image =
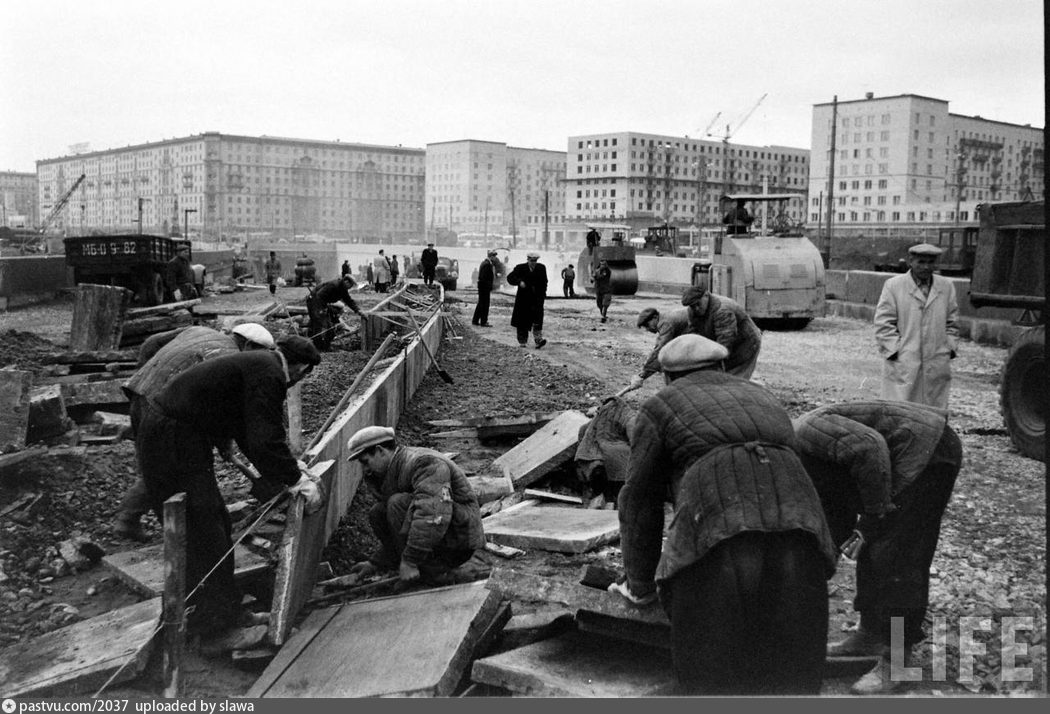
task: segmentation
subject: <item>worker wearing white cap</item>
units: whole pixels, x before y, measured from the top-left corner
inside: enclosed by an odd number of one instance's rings
[[[350,571],[365,577],[382,570],[397,570],[401,581],[407,583],[420,579],[429,584],[450,584],[457,581],[454,569],[468,561],[477,549],[484,549],[485,542],[478,501],[464,471],[447,457],[431,449],[398,445],[392,428],[370,425],[358,431],[347,441],[347,460],[361,463],[365,482],[376,491],[380,498],[369,514],[370,524],[382,547],[366,561],[355,565]]]
[[[891,277],[884,282],[874,317],[875,335],[879,353],[883,360],[882,399],[906,401],[947,409],[951,377],[950,362],[957,354],[959,330],[958,319],[959,309],[953,281],[934,273],[941,248],[923,242],[909,249],[907,273]]]
[[[672,339],[660,352],[661,367],[669,383],[640,406],[632,433],[629,474],[618,500],[625,580],[609,588],[640,606],[659,596],[671,622],[671,649],[680,695],[754,695],[819,694],[821,685],[828,627],[827,579],[833,575],[837,556],[816,491],[794,449],[795,437],[790,419],[778,400],[764,388],[723,371],[728,349],[700,335],[690,334]],[[663,546],[664,502],[669,493],[676,509]]]
[[[246,322],[234,327],[231,332],[238,344],[238,348],[242,351],[246,349],[276,349],[276,344],[270,332],[260,324],[252,322]]]

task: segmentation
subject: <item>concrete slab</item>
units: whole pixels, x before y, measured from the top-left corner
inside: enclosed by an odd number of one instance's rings
[[[164,585],[164,571],[163,544],[157,544],[135,550],[125,551],[103,557],[102,562],[108,568],[124,583],[137,592],[148,597],[154,597],[162,594]],[[270,568],[269,561],[239,544],[234,548],[235,578],[240,579],[249,577]]]
[[[483,520],[486,537],[490,542],[530,550],[541,550],[570,553],[583,553],[619,539],[618,512],[579,508],[535,506],[496,513]]]

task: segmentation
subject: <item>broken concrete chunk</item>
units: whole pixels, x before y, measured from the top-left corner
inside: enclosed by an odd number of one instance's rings
[[[98,562],[107,553],[104,549],[82,536],[76,536],[61,542],[58,547],[61,557],[69,566],[75,570],[85,569]]]
[[[32,442],[63,434],[74,426],[73,421],[67,415],[65,403],[60,385],[55,384],[34,388],[31,393],[29,419],[29,426],[27,434],[27,439]]]
[[[123,438],[130,434],[131,426],[129,415],[101,411],[97,411],[92,414],[92,421],[100,425],[98,433],[101,436],[105,436],[116,435]]]

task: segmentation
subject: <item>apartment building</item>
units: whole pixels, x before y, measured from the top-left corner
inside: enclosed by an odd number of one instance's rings
[[[254,137],[209,132],[199,135],[37,161],[39,205],[43,211],[56,202],[81,173],[87,175],[59,216],[68,234],[102,231],[170,234],[188,227],[190,236],[207,240],[240,239],[254,234],[274,238],[311,236],[345,240],[406,242],[421,239],[424,231],[425,153],[423,149],[260,136]]]
[[[827,221],[829,194],[833,203],[833,224],[836,235],[890,233],[896,229],[976,222],[977,203],[1043,198],[1043,160],[1044,142],[1042,129],[950,113],[948,101],[910,94],[877,98],[869,92],[864,99],[814,105],[812,127],[812,167],[809,184],[808,224],[814,227]],[[834,185],[828,186],[833,167]]]
[[[573,136],[568,138],[568,169],[565,185],[565,212],[570,220],[622,222],[636,228],[660,222],[689,226],[720,226],[724,209],[719,198],[726,193],[761,193],[765,187],[771,193],[798,193],[799,200],[785,202],[784,211],[792,224],[805,221],[805,194],[809,184],[809,150],[778,146],[753,146],[680,137],[630,132]]]
[[[446,229],[462,234],[519,236],[530,227],[543,224],[545,207],[552,221],[561,220],[563,201],[561,181],[566,172],[566,157],[563,152],[510,146],[504,143],[478,140],[457,140],[444,142],[428,143],[426,147],[426,220],[428,230]]]
[[[37,197],[37,175],[33,173],[2,171],[0,175],[0,226],[15,228],[33,228],[39,225],[39,215]]]

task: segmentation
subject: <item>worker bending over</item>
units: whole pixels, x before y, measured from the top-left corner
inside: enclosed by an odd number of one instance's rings
[[[476,549],[484,549],[485,543],[479,505],[473,490],[462,469],[448,458],[431,449],[398,445],[392,428],[371,425],[356,432],[347,442],[348,460],[361,462],[365,480],[381,497],[369,514],[370,524],[382,547],[368,561],[356,564],[350,571],[366,577],[382,570],[397,570],[402,582],[409,583],[420,579],[427,584],[449,584],[455,581],[453,570],[470,559]]]
[[[764,388],[721,370],[728,350],[697,334],[678,337],[662,348],[659,359],[668,385],[641,404],[632,434],[628,479],[618,497],[621,539],[626,581],[609,587],[637,605],[660,597],[670,620],[672,655],[680,694],[815,694],[820,691],[827,639],[828,615],[827,579],[834,573],[836,556],[817,493],[794,450],[795,438],[790,419],[775,397]],[[674,503],[674,516],[661,552],[666,497]]]
[[[357,282],[348,274],[339,278],[325,282],[315,287],[307,296],[306,303],[310,320],[308,330],[309,335],[315,346],[322,350],[328,350],[334,338],[334,325],[339,319],[341,308],[334,303],[341,302],[359,317],[363,314],[350,294]]]
[[[220,356],[189,368],[170,381],[154,398],[147,398],[136,438],[137,459],[156,515],[162,519],[164,501],[179,492],[186,492],[187,559],[185,572],[190,591],[221,561],[189,604],[197,605],[190,619],[190,626],[215,632],[237,624],[240,598],[234,579],[234,565],[231,551],[231,521],[214,477],[212,446],[234,440],[265,480],[287,486],[306,497],[308,512],[321,505],[320,487],[300,471],[300,465],[289,449],[283,419],[286,389],[303,379],[322,360],[318,351],[306,337],[290,336],[278,339],[276,351],[252,351]]]
[[[910,662],[912,646],[924,638],[922,627],[929,601],[929,571],[938,542],[941,520],[952,492],[962,459],[961,443],[942,410],[906,402],[871,400],[828,405],[805,414],[794,421],[800,456],[821,498],[834,542],[841,544],[844,553],[857,560],[854,609],[860,613],[860,628],[843,641],[829,646],[830,656],[880,656],[875,668],[853,685],[854,694],[885,694],[897,691],[902,683],[890,678],[891,644],[904,647],[904,657],[898,653],[897,662]],[[895,617],[899,627],[895,643],[892,636]]]

